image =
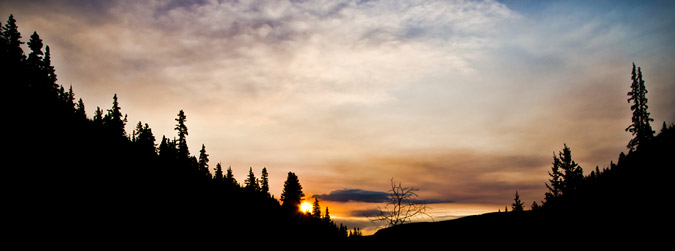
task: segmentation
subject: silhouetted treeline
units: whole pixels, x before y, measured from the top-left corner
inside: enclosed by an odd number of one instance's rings
[[[192,246],[226,246],[227,242],[259,240],[258,246],[295,246],[299,243],[310,241],[334,242],[346,239],[348,234],[345,226],[337,227],[327,214],[319,220],[295,210],[297,205],[282,206],[270,193],[267,169],[263,169],[260,178],[256,178],[252,168],[242,187],[235,179],[230,167],[224,174],[220,163],[211,167],[206,146],[202,145],[195,157],[188,148],[187,139],[189,133],[186,123],[188,117],[182,109],[177,113],[175,127],[176,135],[157,137],[148,124],[139,121],[132,132],[126,132],[125,127],[129,122],[115,93],[109,109],[97,108],[91,118],[86,114],[83,99],[76,100],[72,87],[66,89],[58,84],[54,68],[51,64],[49,47],[44,45],[36,31],[27,43],[29,50],[27,57],[21,47],[23,43],[14,18],[11,14],[3,25],[0,40],[0,65],[3,95],[3,107],[8,111],[3,122],[8,144],[4,148],[4,160],[2,178],[6,196],[3,205],[13,235],[27,239],[38,245],[88,243],[111,245],[140,241],[159,245],[188,244]],[[286,196],[296,196],[303,191],[295,189]],[[299,184],[296,174],[289,173],[289,177]]]
[[[521,249],[588,249],[593,248],[608,249],[634,247],[641,249],[655,249],[669,245],[670,235],[669,229],[673,218],[669,201],[672,197],[672,180],[675,174],[675,124],[668,125],[664,122],[657,135],[651,128],[646,96],[647,92],[640,68],[633,65],[628,103],[633,113],[630,126],[625,130],[634,136],[627,146],[628,154],[620,153],[616,163],[612,161],[604,168],[597,167],[585,176],[582,167],[573,160],[571,148],[564,144],[561,152],[554,153],[544,201],[532,203],[531,210],[524,210],[517,190],[510,212],[507,206],[503,212],[464,217],[454,220],[432,223],[414,223],[380,230],[364,243],[376,247],[420,246],[401,244],[403,240],[416,240],[426,246],[446,245],[457,246],[470,245],[475,248],[492,249],[512,246]]]

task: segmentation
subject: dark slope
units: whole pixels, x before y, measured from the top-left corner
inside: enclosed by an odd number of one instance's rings
[[[664,130],[650,142],[641,146],[634,152],[621,156],[617,164],[612,164],[600,174],[587,176],[578,190],[536,211],[501,213],[490,213],[441,222],[415,223],[383,229],[364,240],[368,245],[379,246],[403,245],[437,247],[469,247],[488,248],[511,247],[531,249],[562,247],[656,247],[668,243],[673,221],[668,204],[673,197],[672,192],[675,163],[675,128],[671,127]]]

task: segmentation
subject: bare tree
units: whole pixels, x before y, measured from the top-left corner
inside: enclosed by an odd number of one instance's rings
[[[369,220],[374,223],[380,221],[385,223],[389,226],[401,225],[411,221],[414,218],[424,217],[425,216],[434,219],[426,212],[429,208],[425,202],[415,199],[418,195],[416,193],[419,189],[411,187],[403,187],[400,182],[397,183],[391,178],[391,190],[389,190],[389,200],[384,207],[378,207],[379,212],[375,218]]]

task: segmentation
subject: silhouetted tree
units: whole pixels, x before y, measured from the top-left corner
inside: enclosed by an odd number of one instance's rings
[[[42,41],[36,31],[30,36],[30,40],[26,43],[31,51],[28,56],[27,62],[30,66],[35,72],[39,72],[42,68],[43,58],[42,59],[43,54],[42,49],[43,45]]]
[[[534,200],[531,206],[531,209],[532,211],[536,211],[540,209],[540,208],[539,204],[535,201]]]
[[[318,198],[315,198],[315,201],[314,201],[311,213],[312,217],[313,217],[316,219],[320,219],[321,217],[321,209]]]
[[[103,119],[104,124],[115,132],[116,135],[122,136],[126,136],[125,127],[127,120],[124,114],[124,118],[121,112],[121,108],[119,105],[118,99],[116,94],[114,94],[113,99],[113,105],[111,109],[109,109],[107,115]]]
[[[103,113],[99,106],[97,107],[95,111],[94,115],[92,119],[95,124],[99,125],[103,125]]]
[[[214,180],[216,183],[220,183],[224,181],[224,178],[221,164],[219,163],[218,162],[215,169]]]
[[[12,14],[10,14],[6,23],[2,28],[2,34],[6,41],[6,56],[8,57],[8,61],[15,63],[11,65],[12,69],[9,70],[14,70],[18,64],[14,64],[25,60],[25,57],[21,44],[25,43],[21,41],[21,35],[16,24],[16,20],[14,18]]]
[[[379,211],[375,219],[369,219],[373,222],[378,221],[383,221],[389,226],[401,225],[411,221],[414,218],[424,216],[431,218],[426,212],[428,208],[426,203],[420,202],[415,199],[417,196],[416,192],[418,189],[411,187],[403,187],[400,182],[396,184],[392,178],[391,181],[391,188],[389,191],[389,200],[385,207],[378,207]]]
[[[289,172],[286,180],[284,184],[283,190],[281,195],[282,207],[289,209],[292,212],[299,212],[299,206],[305,195],[303,191],[302,192],[302,187],[298,178],[295,173]]]
[[[82,99],[80,98],[76,106],[75,114],[77,118],[82,119],[82,120],[87,119],[86,111],[85,110],[85,106]]]
[[[239,183],[236,180],[233,174],[233,172],[231,168],[231,166],[229,166],[226,172],[225,181],[226,185],[227,185],[232,188],[235,187],[239,187]]]
[[[632,124],[628,126],[625,130],[633,135],[635,137],[629,141],[627,148],[634,150],[641,144],[650,140],[655,136],[650,123],[654,120],[648,116],[651,114],[647,111],[648,108],[646,95],[647,91],[640,67],[637,68],[637,75],[636,72],[636,67],[634,63],[631,75],[631,91],[627,93],[629,97],[627,101],[632,104],[630,108],[633,112],[632,119]]]
[[[208,162],[209,162],[208,156],[209,156],[206,152],[205,146],[206,145],[202,144],[202,149],[201,147],[198,163],[199,172],[206,178],[211,178],[210,172],[208,168],[209,168]]]
[[[56,84],[57,78],[57,76],[55,72],[55,68],[51,64],[50,47],[46,46],[42,65],[44,68],[43,70],[46,75],[47,79],[47,83],[51,85],[52,88],[54,88],[58,85]]]
[[[550,184],[545,184],[549,190],[545,195],[547,203],[552,201],[561,196],[575,190],[583,181],[584,177],[583,174],[583,170],[577,163],[572,160],[571,150],[565,143],[564,146],[563,151],[558,153],[557,157],[554,152],[554,158],[552,170],[549,174],[551,177]]]
[[[263,167],[261,176],[260,181],[260,190],[261,192],[269,195],[269,176],[266,168],[264,167]]]
[[[175,119],[177,122],[175,129],[178,133],[178,155],[181,157],[187,158],[189,156],[189,152],[187,144],[187,140],[186,138],[188,134],[188,130],[186,124],[185,126],[186,118],[184,111],[181,109],[177,115],[177,118]]]
[[[148,124],[146,123],[143,125],[140,120],[132,134],[132,141],[136,143],[144,152],[156,154],[155,138]]]
[[[515,194],[514,202],[512,205],[512,211],[515,212],[521,212],[525,209],[523,207],[524,205],[522,201],[521,201],[517,190]]]
[[[260,189],[257,178],[255,176],[252,170],[252,166],[251,168],[250,166],[249,173],[246,180],[245,181],[245,190],[251,192],[256,192],[260,191]]]
[[[328,223],[332,222],[332,220],[329,212],[329,208],[327,207],[326,206],[325,211],[323,218],[322,218],[324,222]]]

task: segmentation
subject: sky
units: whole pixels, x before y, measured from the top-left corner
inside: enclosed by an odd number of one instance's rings
[[[157,138],[174,136],[175,115],[182,109],[187,114],[188,143],[193,155],[204,144],[212,162],[230,166],[241,182],[251,167],[258,175],[264,166],[269,170],[271,191],[278,199],[288,171],[296,172],[308,198],[320,198],[322,206],[329,206],[333,217],[371,231],[375,228],[363,222],[363,216],[383,205],[382,197],[390,187],[390,179],[418,189],[419,199],[427,200],[436,221],[509,207],[517,190],[527,206],[543,199],[553,155],[568,144],[574,160],[588,173],[597,166],[604,168],[617,159],[632,136],[623,130],[630,124],[631,112],[627,100],[632,62],[643,68],[653,126],[658,132],[663,122],[675,123],[675,1],[355,1],[337,0],[295,1],[210,1],[206,0],[160,1],[7,1],[0,2],[0,21],[13,13],[25,42],[35,30],[49,47],[60,85],[73,87],[76,98],[82,98],[90,118],[97,106],[108,110],[116,93],[123,113],[128,115],[127,133],[140,121],[148,123]]]

